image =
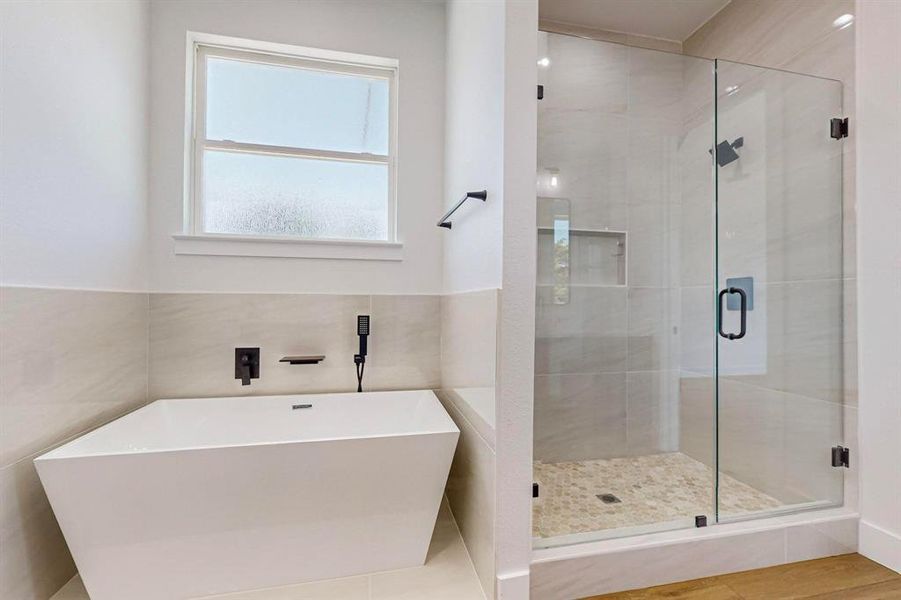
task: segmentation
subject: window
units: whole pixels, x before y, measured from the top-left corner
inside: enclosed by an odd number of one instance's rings
[[[193,39],[194,96],[186,231],[189,235],[281,240],[331,240],[381,242],[395,242],[394,155],[394,124],[396,64],[394,60],[263,43],[205,43]]]

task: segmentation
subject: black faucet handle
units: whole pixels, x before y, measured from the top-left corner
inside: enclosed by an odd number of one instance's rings
[[[243,386],[250,385],[252,379],[259,379],[260,375],[260,348],[253,348],[245,347],[243,348],[235,348],[235,379],[240,379]]]

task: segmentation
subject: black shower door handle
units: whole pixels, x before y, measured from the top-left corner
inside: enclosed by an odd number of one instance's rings
[[[718,331],[719,335],[727,339],[732,340],[740,339],[744,337],[746,333],[747,313],[747,294],[742,288],[730,287],[720,291],[718,295]],[[740,297],[740,329],[739,333],[725,333],[723,330],[723,303],[724,297],[728,294],[738,294]]]

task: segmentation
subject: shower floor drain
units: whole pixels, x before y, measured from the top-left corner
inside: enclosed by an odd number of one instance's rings
[[[604,503],[609,504],[621,503],[621,501],[618,497],[613,494],[607,493],[602,494],[597,494],[596,497]]]

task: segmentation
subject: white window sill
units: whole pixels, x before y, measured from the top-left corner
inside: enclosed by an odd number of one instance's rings
[[[186,234],[173,234],[175,255],[196,255],[219,256],[293,258],[393,261],[403,261],[403,244],[397,242],[350,240],[311,240],[286,238],[204,234],[200,235]]]

